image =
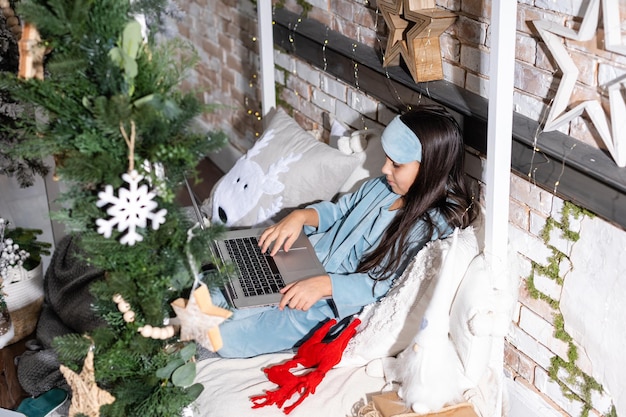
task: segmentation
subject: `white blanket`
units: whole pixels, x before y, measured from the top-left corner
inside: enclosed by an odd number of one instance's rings
[[[245,359],[208,359],[198,363],[196,381],[204,384],[204,391],[192,406],[193,416],[212,417],[250,417],[285,416],[284,412],[274,405],[253,409],[250,397],[264,394],[267,391],[276,389],[276,385],[268,380],[262,369],[281,363],[293,357],[291,353],[276,353]],[[328,372],[314,393],[310,395],[288,415],[292,417],[341,417],[356,416],[359,409],[370,401],[370,396],[381,393],[385,385],[384,379],[367,375],[365,366],[334,368]],[[286,405],[292,404],[289,400]]]

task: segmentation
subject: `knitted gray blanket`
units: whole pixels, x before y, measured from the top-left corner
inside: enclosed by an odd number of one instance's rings
[[[71,333],[82,333],[90,331],[104,323],[92,310],[93,297],[89,291],[89,284],[104,277],[104,273],[81,260],[77,243],[78,237],[70,235],[63,238],[57,245],[44,278],[45,301],[38,322],[36,332],[36,339],[27,342],[27,351],[18,358],[17,368],[19,381],[26,392],[33,396],[38,396],[54,388],[68,388],[59,368],[60,364],[56,353],[51,347],[52,341],[55,337]]]

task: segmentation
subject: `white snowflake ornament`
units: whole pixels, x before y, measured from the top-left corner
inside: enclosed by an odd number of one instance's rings
[[[135,170],[122,175],[122,179],[129,185],[128,189],[120,188],[116,197],[112,185],[107,185],[104,191],[99,192],[97,206],[102,207],[111,204],[106,213],[112,217],[107,220],[97,218],[96,223],[98,227],[97,232],[107,238],[111,236],[113,229],[116,225],[119,232],[127,232],[120,238],[120,243],[132,246],[137,242],[143,240],[143,236],[136,231],[136,227],[145,228],[147,224],[147,219],[151,221],[152,228],[156,230],[164,223],[167,210],[163,209],[155,212],[158,206],[154,198],[156,194],[148,189],[148,185],[137,186],[144,177]]]

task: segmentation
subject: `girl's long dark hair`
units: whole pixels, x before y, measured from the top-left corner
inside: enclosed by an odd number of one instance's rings
[[[437,227],[431,214],[440,213],[452,228],[458,227],[463,228],[469,225],[477,215],[471,191],[464,173],[464,147],[460,127],[454,118],[441,106],[421,106],[399,117],[418,137],[422,145],[422,161],[415,181],[404,196],[404,205],[387,228],[378,246],[372,251],[366,254],[359,265],[358,272],[368,272],[376,279],[386,279],[391,277],[400,266],[403,254],[407,251],[409,236],[415,224],[423,219],[427,228],[425,236],[432,236]],[[438,230],[439,234],[445,231]]]

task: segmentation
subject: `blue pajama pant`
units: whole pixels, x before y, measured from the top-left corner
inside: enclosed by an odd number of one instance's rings
[[[225,321],[219,326],[224,346],[217,352],[221,357],[230,358],[246,358],[266,353],[277,352],[292,348],[305,340],[318,325],[335,316],[334,312],[327,300],[320,300],[307,311],[294,310],[287,307],[281,311],[275,306],[270,306],[241,309],[234,309],[231,318]],[[214,288],[211,293],[214,305],[226,305],[227,303],[221,291]]]

